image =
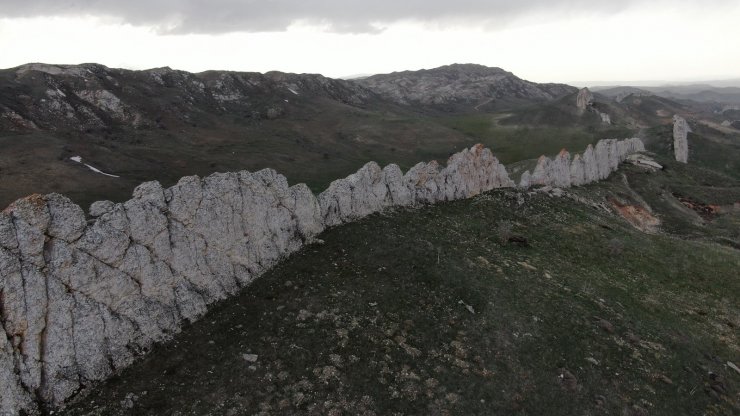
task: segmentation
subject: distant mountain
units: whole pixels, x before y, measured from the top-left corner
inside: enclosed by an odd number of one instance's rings
[[[658,95],[668,98],[683,100],[691,100],[701,102],[712,102],[732,104],[740,104],[740,87],[716,87],[709,85],[699,84],[697,85],[676,86],[654,87],[648,87],[647,90],[651,91]]]
[[[446,155],[469,144],[463,135],[438,124],[418,122],[410,110],[388,101],[359,84],[313,74],[253,73],[210,71],[196,74],[165,68],[135,71],[110,68],[95,64],[71,65],[30,64],[0,71],[0,207],[32,192],[62,192],[83,205],[99,199],[126,200],[136,184],[149,179],[171,184],[182,176],[247,169],[253,171],[270,167],[286,174],[291,181],[307,183],[315,189],[323,189],[329,181],[355,171],[367,160],[418,162],[419,137],[424,137],[423,146],[434,155]],[[118,177],[105,176],[90,170],[84,164]],[[391,124],[386,119],[401,120]]]
[[[310,74],[301,75],[272,72],[266,74],[211,71],[196,74],[164,68],[136,71],[108,68],[99,64],[65,65],[29,64],[0,72],[0,130],[12,130],[25,131],[37,129],[51,130],[68,129],[89,130],[105,128],[121,124],[137,128],[185,125],[193,125],[202,114],[214,114],[237,113],[253,120],[280,117],[289,102],[303,96],[313,99],[326,98],[352,106],[361,106],[375,98],[373,93],[357,84]]]
[[[631,95],[638,97],[643,96],[650,96],[655,94],[645,89],[636,87],[628,86],[617,86],[613,87],[595,87],[591,89],[600,94],[613,99],[618,102],[620,102],[625,98]]]
[[[702,103],[736,104],[740,105],[740,87],[735,87],[729,86],[719,87],[704,83],[700,84],[676,85],[654,86],[642,86],[638,87],[628,86],[596,87],[591,89],[602,94],[619,100],[631,94],[642,95],[655,95],[676,100],[690,100]]]
[[[575,87],[562,84],[540,84],[524,80],[503,69],[472,64],[454,64],[433,69],[414,71],[406,71],[375,75],[355,81],[385,98],[399,104],[429,107],[449,111],[479,110],[483,108],[490,109],[553,100],[578,91]]]

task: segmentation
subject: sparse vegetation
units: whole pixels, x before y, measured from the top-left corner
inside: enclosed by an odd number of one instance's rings
[[[512,231],[513,227],[511,221],[503,220],[505,221],[499,221],[497,227],[497,232],[500,244],[505,245],[508,243],[509,239],[512,235]]]
[[[616,257],[622,254],[624,250],[624,244],[620,239],[616,238],[613,238],[609,240],[608,245],[608,249],[609,253],[612,257]]]
[[[737,362],[740,340],[737,333],[740,255],[737,250],[707,241],[690,241],[669,235],[641,233],[616,215],[597,207],[610,192],[626,193],[624,182],[617,174],[609,182],[571,191],[588,204],[541,194],[529,195],[520,206],[510,191],[497,191],[464,201],[374,216],[323,233],[323,244],[310,246],[268,273],[236,299],[225,302],[167,344],[68,410],[66,414],[395,414],[571,414],[732,415],[739,411],[737,373],[726,363]],[[527,251],[499,243],[513,223],[533,244]],[[629,182],[671,179],[627,168]],[[129,410],[119,408],[129,395],[135,397]],[[612,256],[613,241],[619,241],[621,255]],[[245,362],[244,354],[257,354],[256,363]]]

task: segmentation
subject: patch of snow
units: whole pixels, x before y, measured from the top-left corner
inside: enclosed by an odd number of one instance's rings
[[[69,160],[82,164],[92,171],[96,173],[115,178],[120,178],[120,176],[115,175],[104,172],[88,164],[82,162],[82,158],[79,156],[74,156],[69,158],[71,159]]]
[[[299,95],[299,93],[295,90],[289,87],[287,89],[292,93],[296,95]]]
[[[94,172],[107,176],[117,178],[121,177],[116,175],[106,173],[90,165],[86,164],[84,165]]]

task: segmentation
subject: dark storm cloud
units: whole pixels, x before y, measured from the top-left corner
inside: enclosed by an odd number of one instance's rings
[[[292,23],[299,21],[325,25],[334,32],[365,33],[377,32],[380,25],[406,20],[440,24],[501,24],[532,13],[588,13],[600,16],[643,4],[655,4],[655,0],[459,0],[267,0],[22,0],[1,0],[0,17],[71,16],[112,16],[134,25],[154,26],[162,33],[208,33],[278,31],[284,30]],[[676,9],[692,3],[706,7],[723,3],[730,4],[733,0],[705,0],[701,2],[686,0],[656,1]]]

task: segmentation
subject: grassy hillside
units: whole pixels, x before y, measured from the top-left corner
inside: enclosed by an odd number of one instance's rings
[[[673,187],[688,186],[681,175],[702,178],[701,169],[688,166],[684,170],[646,173],[632,167],[622,169],[607,182],[574,190],[564,198],[496,191],[469,200],[369,217],[359,222],[329,230],[320,236],[325,243],[309,246],[258,280],[238,298],[224,302],[173,340],[62,413],[66,414],[367,414],[504,414],[731,415],[740,413],[740,374],[726,363],[740,364],[739,251],[713,241],[718,237],[738,241],[739,212],[722,215],[703,223],[690,221],[694,212],[668,203]],[[644,207],[662,222],[659,233],[645,233],[634,228],[614,210],[613,200]],[[525,236],[531,246],[502,245],[500,237],[511,234]],[[698,198],[716,184],[695,186],[689,196]],[[669,233],[680,220],[690,224],[683,235]],[[660,205],[652,195],[658,188],[667,192]]]
[[[595,126],[581,124],[576,122],[566,126],[556,126],[545,124],[522,125],[503,123],[510,117],[511,113],[500,113],[498,114],[472,114],[451,116],[439,119],[441,123],[491,148],[495,154],[503,163],[507,164],[537,157],[543,154],[554,155],[564,148],[575,152],[584,150],[588,144],[594,144],[599,140],[604,138],[631,137],[636,130],[618,126]]]

